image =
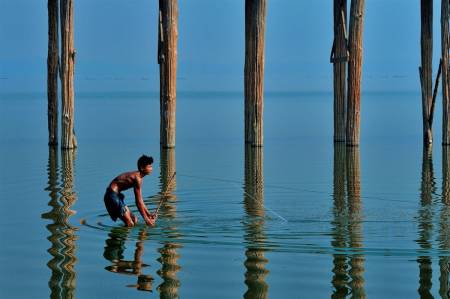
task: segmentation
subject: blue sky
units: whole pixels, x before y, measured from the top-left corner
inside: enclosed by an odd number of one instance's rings
[[[75,46],[77,50],[76,79],[76,91],[158,91],[159,77],[156,59],[158,0],[75,0]],[[179,0],[178,91],[241,91],[243,87],[244,41],[244,0]],[[266,36],[266,58],[265,91],[332,91],[332,65],[328,62],[332,39],[332,0],[307,1],[303,0],[268,0]],[[363,91],[419,91],[418,68],[420,61],[420,0],[367,0],[366,7],[364,34]],[[25,91],[46,91],[47,28],[47,1],[29,0],[0,0],[0,92]],[[440,1],[435,1],[434,28],[434,72],[436,72],[440,54]]]

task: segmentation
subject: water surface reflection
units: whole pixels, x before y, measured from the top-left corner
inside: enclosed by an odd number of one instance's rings
[[[141,291],[152,291],[153,276],[143,273],[143,269],[149,266],[143,262],[144,244],[148,237],[148,229],[145,225],[140,227],[134,252],[133,259],[131,260],[125,260],[124,253],[126,249],[126,242],[132,229],[125,227],[114,227],[109,234],[109,238],[106,240],[106,244],[103,256],[112,263],[104,269],[112,272],[127,275],[132,275],[137,276],[137,283],[129,286]]]
[[[49,147],[49,155],[47,172],[48,174],[48,185],[45,190],[49,192],[50,200],[48,204],[52,209],[48,212],[43,214],[42,218],[53,221],[46,226],[50,234],[47,239],[51,242],[51,246],[48,250],[52,258],[47,264],[51,271],[51,276],[49,280],[49,286],[51,291],[50,298],[75,298],[76,278],[76,273],[74,269],[77,260],[75,253],[77,236],[75,234],[77,228],[69,223],[69,218],[75,213],[71,209],[77,198],[74,188],[74,176],[75,150],[62,150],[62,182],[60,187],[58,187],[58,152],[56,147]]]
[[[162,242],[162,246],[157,250],[161,255],[158,261],[162,266],[157,272],[163,281],[157,288],[160,293],[160,298],[179,298],[178,291],[181,283],[177,277],[177,273],[181,268],[178,264],[178,260],[180,256],[177,251],[182,246],[177,241],[179,235],[174,221],[170,221],[176,219],[176,196],[174,192],[176,188],[176,176],[171,179],[176,171],[175,148],[165,149],[161,148],[160,154],[161,160],[161,168],[160,179],[161,195],[165,198],[160,210],[160,216],[169,220],[162,230],[164,240],[171,240]]]
[[[244,198],[244,204],[246,213],[245,224],[245,233],[244,237],[247,244],[245,254],[246,258],[244,265],[246,269],[245,276],[245,283],[247,286],[247,290],[244,295],[244,298],[267,298],[269,287],[265,280],[270,271],[266,269],[268,261],[265,255],[264,243],[266,239],[265,229],[264,188],[263,163],[263,147],[252,147],[247,145],[245,149],[245,175]]]
[[[360,173],[360,156],[358,147],[348,147],[343,144],[336,143],[334,149],[333,192],[334,206],[333,211],[334,219],[332,223],[332,240],[331,244],[336,252],[350,250],[354,253],[353,254],[333,253],[333,271],[332,283],[334,290],[331,296],[333,298],[344,298],[351,294],[354,298],[366,298],[365,290],[364,269],[365,258],[363,254],[359,253],[363,247],[362,211]]]

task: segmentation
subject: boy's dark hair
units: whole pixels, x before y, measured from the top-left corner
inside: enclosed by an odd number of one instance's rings
[[[138,169],[139,171],[147,165],[149,165],[153,164],[153,158],[149,156],[143,155],[138,159],[137,163]]]

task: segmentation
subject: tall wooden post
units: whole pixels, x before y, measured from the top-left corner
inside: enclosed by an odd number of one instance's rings
[[[48,131],[49,135],[48,142],[49,145],[56,145],[58,142],[58,62],[59,58],[58,35],[58,0],[48,0],[48,46],[47,69],[47,86],[48,108]]]
[[[349,52],[350,56],[348,66],[348,88],[347,117],[346,140],[347,145],[359,145],[360,139],[360,105],[361,89],[362,57],[363,26],[364,6],[366,0],[352,0],[351,3],[350,15],[349,46]]]
[[[423,136],[425,144],[431,144],[432,142],[431,114],[432,100],[432,58],[433,30],[432,26],[433,22],[433,0],[421,0],[421,67],[419,67],[419,72],[422,94],[422,104],[423,126]]]
[[[441,9],[441,44],[442,56],[441,60],[442,74],[442,83],[443,117],[443,122],[442,133],[443,131],[442,144],[445,145],[450,145],[450,128],[449,115],[450,111],[449,86],[450,82],[449,63],[449,0],[442,0]]]
[[[76,53],[74,47],[74,7],[73,0],[61,0],[60,11],[61,9],[61,34],[62,38],[61,55],[61,68],[60,72],[62,85],[61,87],[62,97],[62,142],[61,147],[65,149],[77,148],[77,143],[74,130],[74,75],[75,57]]]
[[[175,147],[176,121],[176,84],[177,62],[178,19],[178,0],[159,0],[159,8],[158,61],[160,68],[160,143],[163,148],[168,148]]]
[[[346,62],[348,61],[349,55],[347,47],[347,32],[346,28],[347,12],[347,0],[334,0],[334,38],[330,62],[333,63],[334,81],[334,142],[345,142],[346,128]]]
[[[244,78],[245,108],[245,142],[254,146],[263,146],[263,92],[264,70],[265,29],[266,7],[266,0],[245,0],[245,55]]]

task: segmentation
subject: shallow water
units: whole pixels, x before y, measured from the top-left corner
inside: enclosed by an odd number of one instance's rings
[[[362,140],[359,149],[332,144],[332,95],[327,93],[267,93],[265,100],[265,147],[260,149],[245,148],[243,144],[243,102],[241,93],[179,93],[177,107],[177,148],[172,150],[159,150],[159,100],[157,94],[116,93],[112,94],[78,94],[76,100],[76,130],[79,148],[73,152],[47,148],[46,97],[40,94],[0,94],[0,124],[1,200],[3,215],[0,219],[1,244],[0,249],[0,298],[90,298],[94,297],[233,298],[343,298],[347,297],[404,298],[420,297],[448,298],[450,255],[450,152],[440,147],[439,116],[435,122],[436,144],[432,150],[423,150],[421,142],[420,94],[411,93],[377,93],[364,95],[362,101]],[[135,168],[136,160],[142,153],[153,155],[156,160],[153,174],[145,178],[143,192],[147,206],[154,208],[165,190],[168,195],[155,228],[145,227],[142,220],[136,228],[128,229],[111,221],[104,208],[102,197],[108,182],[118,173]],[[126,192],[126,202],[136,211],[131,192]],[[175,180],[169,183],[170,175],[176,171]]]

